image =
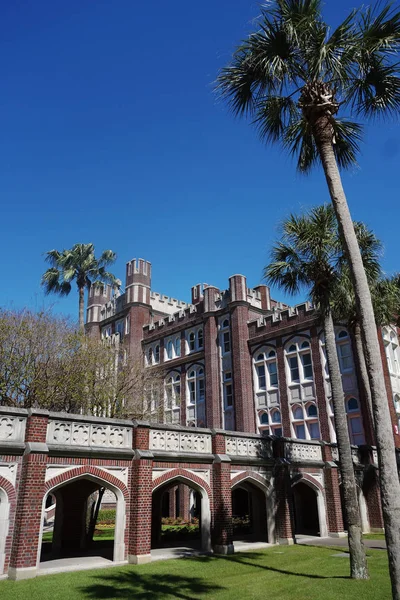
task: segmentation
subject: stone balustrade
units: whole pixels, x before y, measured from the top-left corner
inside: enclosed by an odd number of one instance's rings
[[[150,429],[149,449],[154,451],[173,452],[193,453],[210,454],[212,451],[211,434],[195,432],[165,429]]]
[[[2,407],[1,406],[0,415],[0,445],[20,444],[24,442],[27,416],[27,411]]]
[[[286,440],[285,443],[285,458],[292,462],[296,462],[311,461],[316,462],[322,461],[322,452],[321,445],[317,442],[312,442],[290,441]]]
[[[119,449],[132,449],[132,427],[99,422],[74,421],[54,419],[49,421],[47,433],[47,444],[61,446],[74,446],[96,448]]]
[[[231,456],[240,457],[261,458],[265,459],[268,458],[272,458],[273,453],[272,450],[272,444],[271,440],[260,438],[237,436],[226,436],[225,440],[226,446],[226,453]]]

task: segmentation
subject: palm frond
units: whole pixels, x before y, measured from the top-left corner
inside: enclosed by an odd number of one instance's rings
[[[397,115],[400,109],[400,90],[399,63],[393,64],[389,64],[385,63],[384,58],[376,54],[368,57],[368,62],[364,62],[363,69],[359,77],[355,78],[348,92],[348,98],[351,103],[354,110],[360,115],[368,117],[392,116]]]
[[[293,157],[297,159],[297,167],[298,171],[305,174],[309,173],[314,165],[320,160],[310,124],[302,117],[296,121],[293,121],[285,130],[283,142],[285,147]]]
[[[291,121],[300,118],[300,112],[295,102],[290,97],[280,96],[275,96],[269,95],[263,101],[258,104],[256,115],[254,122],[257,126],[260,135],[262,139],[268,142],[272,142],[277,141],[281,138]]]
[[[98,263],[100,267],[106,267],[111,265],[115,263],[117,257],[116,253],[111,250],[104,250],[98,260]]]
[[[394,8],[391,2],[383,4],[378,2],[372,7],[366,7],[364,11],[360,13],[359,32],[359,39],[362,46],[367,52],[374,52],[379,49],[394,50],[398,48],[400,40],[400,12]]]
[[[44,286],[46,295],[52,293],[56,293],[62,296],[68,295],[71,291],[71,287],[70,283],[64,280],[62,274],[59,270],[54,268],[49,269],[43,274],[41,283]]]
[[[357,165],[356,155],[359,151],[359,143],[362,138],[362,126],[357,123],[338,118],[332,120],[332,125],[334,133],[334,146],[333,146],[338,165],[342,168],[346,169]]]

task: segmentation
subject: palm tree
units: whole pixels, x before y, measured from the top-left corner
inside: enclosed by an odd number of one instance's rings
[[[364,267],[370,287],[376,325],[378,329],[382,326],[397,323],[400,312],[400,298],[399,275],[387,277],[383,275],[380,263],[380,258],[382,251],[382,244],[372,231],[367,228],[363,223],[355,222],[355,228]],[[350,278],[348,264],[344,261],[341,267],[341,279],[334,298],[332,306],[335,319],[346,322],[348,328],[353,334],[361,384],[373,421],[372,399],[361,334],[360,322],[358,317],[354,291]]]
[[[331,206],[318,206],[302,217],[291,216],[282,224],[282,240],[272,248],[272,261],[265,269],[264,274],[268,284],[277,285],[292,295],[296,294],[303,288],[309,290],[310,299],[321,315],[325,340],[326,355],[332,393],[332,400],[344,496],[344,509],[348,527],[348,538],[350,554],[350,569],[352,578],[363,579],[369,578],[364,546],[362,539],[362,531],[355,476],[345,408],[345,401],[336,346],[334,326],[331,307],[331,300],[340,279],[340,260],[341,249],[337,231],[337,225],[334,212]]]
[[[42,285],[44,286],[46,294],[56,293],[62,296],[69,294],[72,288],[71,283],[74,279],[77,285],[79,297],[79,326],[82,332],[84,328],[84,294],[85,288],[89,289],[91,285],[97,285],[105,283],[111,284],[115,287],[119,287],[121,283],[114,275],[105,269],[116,261],[116,254],[110,250],[105,250],[98,259],[95,256],[94,244],[76,244],[70,249],[61,251],[53,250],[46,252],[46,260],[52,266],[42,275]]]
[[[365,117],[395,114],[400,109],[400,82],[396,60],[400,39],[400,14],[387,5],[377,4],[377,10],[366,8],[361,11],[352,11],[339,27],[332,32],[322,18],[320,0],[272,0],[261,11],[258,30],[241,43],[228,66],[220,71],[217,81],[217,89],[236,115],[250,115],[265,142],[279,142],[297,158],[298,170],[307,173],[317,162],[322,165],[338,223],[340,236],[349,263],[360,323],[373,405],[380,472],[381,496],[393,597],[400,600],[400,485],[397,470],[394,442],[370,291],[339,171],[354,164],[362,129],[359,124],[340,117],[339,113],[347,108],[358,116]]]

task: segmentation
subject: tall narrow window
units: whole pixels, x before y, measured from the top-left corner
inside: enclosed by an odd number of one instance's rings
[[[180,352],[181,342],[180,337],[176,337],[175,340],[175,345],[174,343],[175,349],[175,356],[178,357],[180,356]]]
[[[190,332],[189,337],[189,349],[190,351],[194,351],[196,346],[195,345],[195,334],[194,332]]]
[[[293,357],[289,357],[289,362],[291,377],[291,381],[299,381],[300,377],[299,372],[298,361],[297,356],[291,356]]]
[[[158,345],[156,345],[154,355],[155,363],[159,363],[160,359],[160,346]]]
[[[220,343],[222,351],[222,354],[226,354],[226,353],[230,352],[231,348],[230,334],[229,325],[229,320],[225,318],[220,326]]]
[[[347,400],[346,404],[346,408],[348,423],[349,433],[352,444],[357,445],[361,445],[365,443],[365,438],[363,428],[361,415],[358,400],[354,397]]]
[[[271,387],[275,387],[278,385],[278,381],[277,366],[275,361],[273,362],[269,362],[268,365],[268,370],[269,374],[270,384]]]
[[[202,349],[203,347],[204,342],[203,341],[203,330],[204,329],[200,328],[197,333],[198,339],[198,349]]]
[[[172,359],[173,357],[173,345],[172,340],[169,340],[167,344],[167,357],[168,359]]]
[[[309,353],[303,353],[305,354],[301,354],[302,363],[303,365],[303,369],[304,379],[313,379],[313,375],[311,358],[311,354]]]

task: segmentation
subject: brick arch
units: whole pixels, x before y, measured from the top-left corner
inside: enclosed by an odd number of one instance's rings
[[[45,486],[45,494],[52,490],[52,489],[79,477],[81,478],[86,475],[90,475],[109,483],[120,490],[123,493],[125,501],[129,501],[129,493],[127,488],[123,482],[114,476],[99,468],[92,466],[83,466],[74,468],[55,476],[48,481]]]
[[[292,479],[292,482],[291,487],[293,487],[299,483],[303,481],[307,481],[312,487],[317,488],[323,495],[324,493],[324,489],[320,483],[314,478],[308,474],[304,473],[305,474],[301,473],[294,479]]]
[[[9,503],[12,504],[16,503],[16,494],[15,489],[11,482],[4,478],[4,477],[0,476],[0,488],[4,490],[7,494]]]
[[[251,484],[251,480],[259,483],[263,488],[266,493],[270,487],[267,483],[264,478],[263,478],[257,473],[250,471],[246,471],[243,473],[239,474],[232,479],[231,484],[231,488],[232,488],[242,481],[249,481]],[[256,483],[253,484],[258,487]]]
[[[300,331],[300,332],[292,334],[285,340],[284,344],[282,344],[284,348],[294,339],[297,338],[304,338],[309,341],[311,341],[311,337],[309,334]]]
[[[191,363],[185,368],[184,372],[187,374],[190,369],[193,368],[199,367],[204,369],[205,367],[204,363],[198,362],[200,361],[196,361]]]
[[[269,348],[272,350],[277,351],[277,349],[276,345],[275,345],[270,342],[265,342],[267,343],[259,344],[253,348],[251,352],[253,359],[255,355],[255,354],[261,350],[263,348]]]
[[[211,501],[212,493],[211,489],[206,481],[194,474],[182,468],[177,468],[163,474],[157,478],[153,482],[153,491],[157,488],[162,486],[170,481],[173,482],[173,480],[182,477],[191,481],[204,489],[207,493]]]

